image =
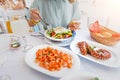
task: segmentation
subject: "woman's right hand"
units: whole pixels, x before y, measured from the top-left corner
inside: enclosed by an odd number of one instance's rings
[[[41,18],[39,14],[40,14],[38,9],[30,9],[30,17],[31,15],[30,19],[37,23],[41,20]]]
[[[38,9],[32,9],[34,8],[30,9],[30,19],[28,21],[30,27],[32,27],[39,22],[40,22],[41,18],[39,14],[40,14]]]

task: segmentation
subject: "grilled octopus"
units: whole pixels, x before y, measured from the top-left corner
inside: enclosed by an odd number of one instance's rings
[[[101,60],[108,59],[112,56],[111,55],[110,52],[104,49],[101,49],[95,50],[92,48],[91,47],[87,42],[83,41],[82,42],[78,42],[77,44],[80,50],[82,55],[85,55],[89,54],[94,57],[98,59],[103,59]]]

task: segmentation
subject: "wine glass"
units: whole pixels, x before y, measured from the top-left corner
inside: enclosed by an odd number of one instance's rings
[[[93,22],[97,21],[101,24],[99,25],[106,26],[107,27],[109,23],[109,16],[90,16],[88,17],[87,18],[87,25],[88,29],[90,26],[90,24],[95,23]]]
[[[88,38],[92,40],[93,40],[91,36],[91,31],[95,30],[93,31],[99,31],[101,27],[101,26],[108,27],[109,21],[109,16],[90,16],[88,17],[87,18],[87,25],[88,33],[90,33],[90,36]]]
[[[22,38],[24,42],[23,52],[24,51],[25,52],[33,47],[31,46],[33,45],[28,45],[27,41],[26,36],[31,33],[31,30],[29,29],[31,29],[28,24],[27,21],[24,16],[18,15],[14,16],[12,16],[10,20],[11,27],[13,34],[20,35]]]

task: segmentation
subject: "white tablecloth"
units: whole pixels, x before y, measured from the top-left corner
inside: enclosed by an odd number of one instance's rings
[[[11,50],[9,47],[10,39],[10,35],[4,34],[6,35],[0,35],[0,54],[3,54],[7,56],[5,63],[2,68],[1,73],[0,71],[0,75],[3,74],[8,74],[11,78],[13,80],[59,80],[59,79],[51,77],[42,73],[32,69],[25,63],[24,58],[24,57],[26,53],[21,51],[23,50],[22,46],[24,45],[21,45],[21,48],[17,50]],[[81,63],[80,67],[80,71],[79,71],[81,75],[84,72],[90,72],[90,74],[93,74],[98,76],[104,78],[104,80],[120,80],[120,68],[112,68],[101,65],[88,60],[81,57],[80,58]],[[27,36],[27,42],[33,45],[34,46],[38,45],[47,44],[44,40],[43,38],[37,37]],[[82,28],[78,31],[77,32],[77,37],[76,35],[75,39],[91,40],[89,34],[88,30],[86,28]],[[120,52],[120,48],[119,46],[120,44],[118,44],[111,48],[114,48],[118,53]],[[21,44],[23,44],[23,40],[21,38],[19,39]],[[66,47],[69,48],[69,46]],[[116,62],[117,64],[117,61]]]

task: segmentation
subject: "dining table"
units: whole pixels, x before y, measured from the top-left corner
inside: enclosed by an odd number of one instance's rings
[[[0,78],[2,74],[3,75],[7,75],[12,80],[63,80],[62,78],[58,78],[51,76],[45,74],[39,71],[33,69],[29,66],[26,64],[25,60],[25,56],[27,52],[24,52],[23,50],[24,42],[22,38],[18,35],[18,40],[20,43],[20,47],[16,49],[11,49],[10,45],[11,37],[11,36],[15,34],[11,34],[5,33],[7,34],[0,34],[0,55],[5,55],[5,59],[4,63],[1,68],[0,73]],[[77,55],[79,58],[80,62],[77,63],[81,65],[77,67],[81,68],[78,71],[78,73],[74,72],[73,71],[72,76],[77,75],[75,74],[83,75],[81,74],[91,75],[91,74],[100,78],[102,78],[98,80],[120,80],[120,66],[116,67],[111,67],[103,65],[100,64],[89,60],[83,57]],[[85,24],[81,24],[81,28],[78,30],[76,30],[76,36],[75,36],[73,41],[76,40],[86,40],[91,41],[97,43],[92,39],[91,39],[89,31]],[[33,46],[33,49],[36,46],[47,44],[49,44],[49,43],[45,41],[44,37],[39,36],[35,37],[37,36],[26,35],[27,42],[28,44]],[[117,53],[119,55],[119,59],[117,60],[120,60],[120,44],[119,41],[116,45],[112,46],[105,46],[108,47],[111,49],[114,49]],[[70,44],[66,46],[60,46],[62,47],[71,50],[70,45]],[[65,76],[71,76],[71,73],[70,73]],[[115,61],[116,63],[120,64],[119,61]],[[2,60],[2,57],[0,57],[0,60]],[[1,77],[0,79],[1,80]]]

